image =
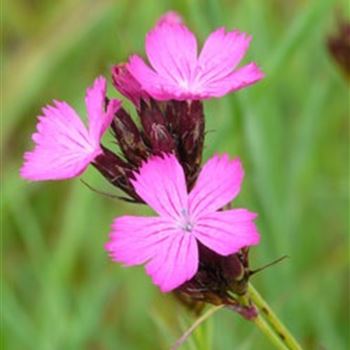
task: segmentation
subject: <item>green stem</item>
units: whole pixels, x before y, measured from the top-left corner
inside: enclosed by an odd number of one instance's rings
[[[248,291],[245,295],[238,298],[240,304],[246,306],[255,306],[258,310],[258,315],[251,320],[278,350],[302,350],[302,348],[290,332],[282,323],[266,302],[251,284],[249,284]],[[182,345],[195,329],[217,311],[226,305],[218,305],[220,306],[215,306],[209,309],[193,323],[191,327],[179,338],[171,348],[171,350],[175,350]]]
[[[275,332],[262,316],[259,310],[258,309],[258,313],[256,317],[251,320],[260,330],[270,341],[273,345],[274,344],[277,349],[282,350],[289,350],[289,349],[284,342]],[[249,292],[244,295],[239,297],[238,299],[241,305],[248,306],[246,307],[252,306],[256,307],[256,305],[251,301],[253,301],[249,293]]]
[[[274,344],[277,349],[282,350],[288,350],[288,348],[282,340],[282,339],[278,337],[268,324],[263,317],[259,314],[256,318],[252,320],[253,322],[268,339]]]
[[[302,350],[302,347],[300,345],[290,332],[283,324],[267,303],[250,283],[248,289],[249,298],[258,309],[260,313],[264,316],[269,323],[272,328],[275,332],[276,336],[284,343],[285,348],[292,350]],[[259,327],[261,330],[263,328]]]
[[[171,350],[175,350],[179,348],[191,334],[200,324],[206,320],[214,313],[220,309],[224,307],[224,305],[219,305],[210,308],[192,324],[192,326],[179,338],[171,348]]]

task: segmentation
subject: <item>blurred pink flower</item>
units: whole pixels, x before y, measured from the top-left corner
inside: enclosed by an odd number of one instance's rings
[[[121,262],[127,266],[145,264],[147,273],[151,276],[153,281],[165,293],[178,287],[195,275],[198,269],[199,260],[198,253],[198,241],[218,254],[225,256],[235,253],[243,247],[258,244],[260,237],[254,222],[256,214],[244,209],[235,209],[219,211],[239,194],[243,176],[243,170],[239,159],[229,160],[228,155],[215,156],[205,164],[192,191],[188,195],[183,169],[174,155],[154,156],[142,165],[132,182],[137,193],[159,216],[154,217],[126,216],[115,219],[110,236],[110,240],[105,247],[114,261]]]
[[[264,75],[258,66],[254,63],[250,63],[240,68],[235,69],[244,56],[251,40],[251,36],[236,30],[227,33],[224,28],[220,28],[209,35],[198,57],[197,54],[197,42],[195,36],[185,25],[180,22],[181,17],[176,18],[172,13],[164,16],[146,36],[146,52],[151,68],[137,55],[131,56],[127,66],[128,70],[141,85],[144,90],[156,100],[196,100],[222,96],[226,94],[248,86],[262,79]]]
[[[105,104],[106,84],[105,78],[99,77],[94,82],[93,86],[87,89],[86,98],[86,103],[89,125],[87,129],[73,108],[64,102],[54,101],[54,106],[49,105],[43,108],[43,115],[38,118],[37,132],[33,134],[32,138],[35,143],[35,147],[33,151],[24,153],[24,163],[19,173],[23,178],[36,181],[41,180],[55,180],[72,178],[81,174],[85,169],[102,151],[100,144],[101,137],[110,124],[115,112],[119,109],[121,103],[117,100],[111,100],[108,105],[107,110],[104,109]]]
[[[160,17],[160,18],[157,23],[157,26],[166,22],[171,24],[182,24],[183,22],[183,18],[177,12],[173,11],[169,11]]]

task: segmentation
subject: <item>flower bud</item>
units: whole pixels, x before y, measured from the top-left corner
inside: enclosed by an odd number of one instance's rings
[[[172,153],[176,150],[175,146],[175,142],[170,132],[169,132],[167,123],[163,115],[156,102],[155,103],[152,99],[149,105],[143,101],[141,101],[141,108],[139,113],[144,131],[146,139],[151,146],[153,154],[157,155],[163,153]]]
[[[141,136],[141,134],[136,125],[128,113],[121,107],[116,114],[112,122],[111,127],[114,133],[116,139],[124,155],[128,162],[132,163],[133,165],[138,166],[142,163],[142,161],[146,160],[150,153]]]
[[[240,304],[239,297],[245,294],[247,290],[250,272],[248,267],[247,254],[247,249],[243,248],[238,253],[227,256],[222,256],[214,252],[203,245],[199,245],[199,254],[200,265],[197,273],[190,281],[186,282],[177,289],[176,293],[180,300],[186,300],[188,305],[188,300],[193,300],[199,302],[205,302],[217,305],[225,305],[238,312],[244,317],[249,319],[256,316],[256,310],[248,306]]]
[[[204,142],[204,132],[205,126],[203,109],[203,105],[201,101],[194,101],[190,102],[182,101],[171,101],[167,106],[165,114],[171,129],[178,144],[178,151],[180,159],[186,173],[186,178],[190,189],[191,189],[197,177],[201,162]]]
[[[141,85],[135,80],[128,70],[125,64],[117,64],[112,69],[112,79],[114,87],[124,96],[130,100],[139,110],[140,106],[140,99],[148,99],[148,94],[141,89]]]
[[[129,165],[112,152],[103,146],[102,148],[104,152],[97,156],[92,163],[99,172],[113,185],[117,187],[126,193],[138,203],[143,203],[142,199],[137,195],[130,181],[133,177],[132,170]]]

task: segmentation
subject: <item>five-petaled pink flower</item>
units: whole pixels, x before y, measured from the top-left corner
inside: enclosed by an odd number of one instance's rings
[[[253,220],[257,215],[245,209],[233,209],[221,211],[223,207],[236,197],[239,192],[243,178],[243,170],[239,159],[229,160],[228,155],[215,156],[205,164],[192,191],[188,195],[183,169],[174,155],[153,156],[141,166],[133,181],[134,187],[137,193],[158,215],[157,217],[125,216],[115,219],[110,236],[110,240],[105,247],[112,259],[127,266],[145,264],[147,273],[152,277],[153,281],[164,292],[171,291],[193,277],[197,273],[199,263],[198,242],[219,254],[225,256],[235,253],[243,247],[258,244],[260,237]]]
[[[86,168],[102,151],[100,144],[102,136],[107,128],[110,124],[115,112],[120,108],[120,101],[116,100],[111,100],[108,105],[106,112],[105,110],[106,80],[102,77],[98,77],[94,82],[93,86],[87,89],[86,98],[86,103],[89,125],[87,129],[73,108],[64,102],[54,101],[54,106],[49,105],[43,108],[43,115],[38,118],[37,132],[33,134],[32,138],[35,143],[35,147],[33,151],[24,153],[24,163],[20,171],[21,176],[29,180],[55,180],[72,178],[81,174]]]
[[[262,79],[264,75],[255,63],[250,63],[240,68],[236,68],[248,49],[251,37],[237,30],[226,32],[224,28],[220,28],[209,35],[198,57],[197,56],[197,41],[194,35],[180,20],[176,21],[166,16],[147,34],[145,43],[147,56],[152,68],[145,64],[142,58],[136,55],[131,57],[127,66],[128,70],[141,85],[144,90],[156,100],[196,100],[222,96],[226,94],[248,86]]]

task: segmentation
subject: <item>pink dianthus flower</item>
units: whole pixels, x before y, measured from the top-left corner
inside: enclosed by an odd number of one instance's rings
[[[102,76],[95,80],[93,86],[87,89],[86,98],[86,105],[89,124],[88,128],[85,127],[78,115],[72,107],[65,102],[55,101],[53,106],[49,105],[43,108],[43,115],[38,117],[39,121],[36,133],[33,134],[32,138],[35,143],[35,149],[24,154],[24,163],[20,171],[21,176],[26,179],[35,181],[44,180],[56,180],[72,178],[81,174],[86,168],[102,151],[100,143],[102,136],[110,124],[115,112],[119,109],[121,103],[117,100],[111,100],[108,105],[107,110],[105,111],[106,81]]]
[[[251,36],[236,30],[227,33],[224,28],[220,28],[210,34],[204,44],[198,57],[197,52],[197,41],[193,33],[183,24],[179,18],[173,20],[174,14],[166,14],[147,35],[145,42],[147,56],[151,66],[150,68],[137,54],[130,57],[127,68],[145,91],[156,100],[198,100],[219,97],[248,86],[262,79],[264,75],[258,66],[254,63],[250,63],[240,68],[235,69],[244,56],[251,40]]]
[[[239,159],[229,160],[227,155],[213,157],[204,165],[193,189],[188,195],[183,169],[174,155],[153,156],[134,173],[135,178],[132,182],[136,192],[158,215],[157,217],[125,216],[115,219],[110,236],[110,240],[105,247],[114,261],[120,262],[127,266],[145,264],[147,273],[151,276],[153,281],[164,293],[173,290],[192,278],[197,273],[199,262],[199,253],[198,246],[199,242],[218,254],[225,256],[238,252],[242,247],[258,244],[260,237],[254,222],[256,214],[244,209],[235,209],[219,211],[239,194],[244,173]]]

